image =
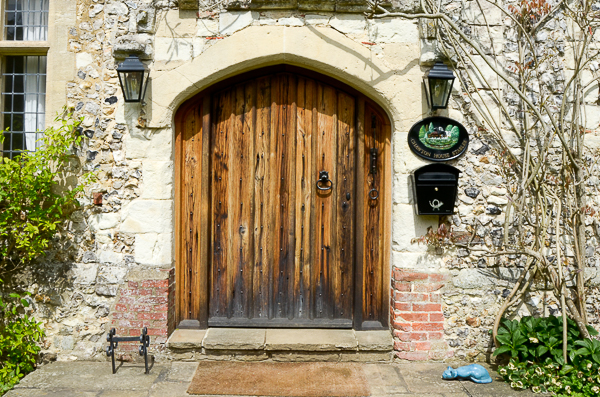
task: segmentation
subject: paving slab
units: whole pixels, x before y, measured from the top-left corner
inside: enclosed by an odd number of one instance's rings
[[[183,329],[177,329],[172,333],[167,342],[167,347],[173,349],[202,349],[202,343],[205,337],[207,330]]]
[[[266,330],[264,329],[221,328],[210,328],[207,332],[207,334],[203,342],[204,349],[215,350],[260,350],[264,349],[265,343],[265,338]]]
[[[353,330],[310,329],[310,331],[301,329],[268,329],[266,332],[266,340],[265,349],[272,351],[332,351],[357,350],[358,344]]]
[[[382,331],[355,331],[355,335],[358,343],[358,351],[393,351],[393,339],[391,333],[388,331],[384,330]]]
[[[111,362],[98,363],[97,362],[57,362],[43,366],[43,370],[37,370],[25,377],[14,389],[32,388],[37,389],[73,389],[85,392],[89,391],[118,390],[148,390],[164,367],[159,365],[153,365],[149,375],[144,374],[144,365],[123,363],[119,363],[117,373],[112,375]]]
[[[167,375],[166,380],[173,382],[191,382],[191,381],[198,366],[198,362],[174,362],[171,364],[171,368]]]
[[[465,391],[460,382],[447,381],[442,379],[442,373],[449,366],[445,363],[434,363],[413,362],[404,364],[397,364],[400,373],[406,382],[409,392],[414,393],[433,393],[437,394],[454,393],[464,393]]]

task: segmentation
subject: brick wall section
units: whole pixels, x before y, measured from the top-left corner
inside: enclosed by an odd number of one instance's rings
[[[450,276],[444,274],[416,272],[412,270],[394,268],[391,295],[391,314],[393,330],[395,356],[400,359],[413,361],[436,360],[441,360],[450,356],[447,344],[444,339],[444,319],[440,291]]]
[[[169,279],[129,281],[120,288],[112,316],[111,328],[116,328],[116,336],[135,336],[140,335],[142,327],[147,327],[151,340],[150,347],[151,351],[167,341],[167,332],[168,294]],[[140,345],[136,343],[119,343],[118,352],[137,351]]]

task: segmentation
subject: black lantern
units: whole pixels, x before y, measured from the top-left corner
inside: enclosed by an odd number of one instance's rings
[[[125,102],[141,102],[143,99],[145,94],[149,72],[144,65],[136,55],[129,55],[124,61],[118,65],[117,70],[120,83],[123,93]]]
[[[452,215],[454,211],[454,207],[457,195],[458,185],[458,181],[460,172],[457,168],[444,164],[429,164],[414,171],[412,175],[413,190],[416,213],[419,215]]]
[[[448,108],[447,107],[455,77],[452,70],[448,69],[445,64],[441,62],[437,62],[429,72],[424,80],[427,94],[428,102],[432,110]]]

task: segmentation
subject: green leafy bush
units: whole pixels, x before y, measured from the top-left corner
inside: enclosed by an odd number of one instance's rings
[[[562,317],[549,317],[545,318],[523,317],[520,321],[504,319],[496,337],[501,345],[494,351],[494,356],[505,354],[511,357],[508,366],[500,366],[498,372],[514,389],[530,389],[535,392],[549,392],[563,396],[591,396],[600,394],[600,341],[593,339],[582,339],[576,323],[569,318],[567,322],[567,349],[569,361],[565,364],[562,351],[563,325]],[[596,330],[588,326],[589,335],[599,335]]]
[[[65,111],[61,116],[57,117],[58,127],[50,127],[45,130],[37,151],[21,153],[13,159],[0,158],[0,278],[20,267],[33,265],[36,259],[45,254],[54,238],[77,205],[77,196],[94,177],[91,172],[77,178],[80,169],[78,157],[74,155],[74,150],[83,140],[78,128],[81,121],[75,119]],[[0,395],[11,389],[25,374],[33,370],[44,332],[28,310],[28,295],[12,294],[0,294]]]
[[[26,374],[34,369],[37,355],[41,349],[38,344],[42,339],[44,332],[39,323],[27,313],[29,303],[26,297],[12,292],[4,300],[0,295],[0,396],[8,391]]]
[[[81,143],[82,137],[78,129],[80,122],[65,112],[55,120],[59,126],[45,129],[39,150],[32,152],[24,152],[12,159],[5,157],[0,159],[0,277],[3,271],[28,263],[43,254],[48,248],[60,225],[68,218],[70,211],[77,206],[76,197],[94,175],[88,172],[79,179],[80,183],[71,183],[78,159],[71,150]]]

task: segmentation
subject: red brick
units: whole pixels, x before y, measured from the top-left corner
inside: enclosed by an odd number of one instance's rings
[[[408,322],[416,321],[425,322],[429,321],[429,314],[427,313],[420,313],[406,312],[402,312],[397,314],[402,319]]]
[[[408,335],[411,341],[426,341],[428,338],[428,333],[424,332],[412,332],[408,334]]]
[[[395,301],[404,302],[428,302],[429,300],[429,294],[418,293],[400,292],[396,292],[395,295]]]
[[[129,281],[128,283],[128,287],[130,288],[134,288],[134,289],[138,287],[138,283],[137,282]]]
[[[129,343],[119,343],[119,345],[116,351],[116,352],[123,351],[138,351],[139,347],[139,344]]]
[[[446,351],[432,350],[433,351],[429,351],[428,354],[429,359],[434,360],[441,360],[447,357],[447,353]]]
[[[413,291],[416,292],[431,292],[436,291],[440,289],[445,285],[441,283],[415,283],[413,286]]]
[[[398,291],[409,292],[411,291],[411,284],[406,282],[402,282],[394,281],[394,290]]]
[[[424,361],[428,359],[428,353],[426,352],[395,352],[395,355],[397,358],[412,361]]]
[[[167,329],[165,328],[149,328],[148,331],[148,335],[167,336]]]
[[[151,295],[152,293],[152,289],[146,288],[139,288],[141,289],[135,288],[128,288],[130,289],[125,289],[121,290],[121,296],[142,296]]]
[[[414,346],[412,343],[408,342],[409,343],[406,342],[394,341],[394,350],[399,351],[414,351]]]
[[[437,293],[432,293],[434,294],[430,294],[430,302],[441,303],[441,294]]]
[[[153,304],[155,305],[160,304],[164,304],[168,303],[168,298],[165,296],[149,296],[147,297],[142,298],[137,301],[141,304]]]
[[[400,271],[394,273],[394,277],[396,281],[405,281],[409,282],[416,281],[420,281],[427,280],[431,274],[425,273],[406,271],[402,271],[398,270]]]
[[[143,323],[142,321],[130,320],[120,320],[118,324],[119,324],[120,327],[136,328],[140,328],[143,327]]]
[[[129,335],[132,336],[139,336],[141,334],[141,330],[139,329],[130,329],[129,331]]]
[[[446,274],[430,274],[429,276],[429,280],[433,282],[442,282],[448,280],[450,277],[450,275]]]
[[[169,288],[155,288],[154,291],[154,296],[159,296],[168,295],[169,291]]]
[[[144,288],[150,288],[155,287],[164,288],[168,287],[169,282],[166,278],[165,280],[150,280],[142,281],[141,286]]]
[[[136,298],[134,297],[121,296],[119,299],[119,303],[124,304],[131,304],[136,303]]]
[[[154,309],[152,305],[132,305],[131,307],[131,311],[140,312],[149,312],[154,311]]]
[[[137,313],[137,319],[146,320],[166,320],[167,318],[167,313],[162,312],[158,313],[152,313],[140,312],[142,313]]]
[[[112,317],[114,318],[112,319],[135,319],[136,317],[135,313],[127,312],[123,313],[114,313]]]
[[[394,302],[394,309],[404,311],[408,311],[412,310],[412,304],[410,303]]]
[[[115,307],[115,311],[118,312],[127,312],[128,310],[128,306],[123,304],[116,304]]]
[[[429,340],[439,340],[443,339],[444,333],[442,332],[429,332]]]
[[[433,322],[440,322],[444,321],[444,317],[443,313],[431,313],[429,316],[429,320]]]
[[[411,340],[409,336],[410,334],[409,332],[405,332],[397,330],[393,330],[393,336],[401,341],[406,342],[410,341]]]
[[[433,303],[413,303],[413,311],[430,312],[441,312],[441,304]]]
[[[427,351],[431,350],[431,346],[429,341],[417,341],[419,342],[414,342],[415,348],[418,351]]]
[[[168,305],[166,304],[162,305],[155,305],[154,307],[154,311],[160,312],[161,311],[168,311]]]
[[[430,322],[428,323],[413,323],[412,325],[412,329],[416,331],[443,331],[444,327],[444,323],[436,323]]]
[[[412,331],[412,327],[410,323],[401,322],[394,320],[393,323],[393,327],[398,330],[408,332]]]

